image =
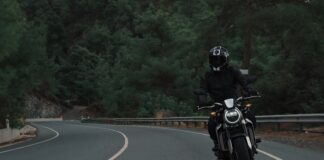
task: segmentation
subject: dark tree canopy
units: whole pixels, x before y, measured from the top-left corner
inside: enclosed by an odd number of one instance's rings
[[[273,0],[265,2],[253,0],[242,1],[236,0],[189,0],[161,0],[157,1],[139,0],[59,0],[53,1],[21,0],[0,0],[0,99],[1,103],[0,114],[1,124],[7,116],[13,119],[24,116],[24,97],[29,94],[35,94],[55,97],[60,100],[82,105],[98,105],[103,107],[106,112],[101,115],[117,117],[152,117],[159,110],[169,111],[178,116],[194,115],[193,108],[193,90],[198,86],[199,78],[208,68],[207,59],[208,49],[216,45],[222,45],[230,50],[232,65],[249,69],[250,73],[257,76],[258,80],[255,86],[264,97],[258,101],[257,113],[262,114],[307,113],[324,112],[324,66],[320,63],[324,60],[323,15],[324,2],[320,0],[305,1],[301,0]]]

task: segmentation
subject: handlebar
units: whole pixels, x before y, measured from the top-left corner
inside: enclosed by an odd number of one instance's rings
[[[242,96],[236,99],[236,101],[247,100],[257,98],[261,98],[261,96],[259,95],[254,95],[252,96],[246,97],[242,97]]]
[[[197,110],[209,109],[216,108],[218,106],[223,106],[223,104],[218,102],[216,102],[213,104],[208,106],[204,106],[200,107],[201,106],[196,106]],[[261,96],[259,95],[255,95],[247,97],[242,97],[242,96],[236,99],[236,101],[239,101],[252,99],[257,98],[261,98]]]
[[[223,104],[216,102],[215,103],[209,106],[205,106],[201,107],[200,106],[196,106],[197,108],[197,110],[207,109],[211,109],[216,107],[217,106],[223,106]]]

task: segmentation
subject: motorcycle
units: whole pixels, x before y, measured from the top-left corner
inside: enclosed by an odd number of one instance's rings
[[[197,110],[202,110],[206,109],[213,110],[210,112],[210,116],[213,121],[217,121],[216,133],[217,137],[218,145],[219,152],[222,152],[222,154],[226,160],[253,160],[256,153],[257,155],[257,143],[261,142],[261,140],[255,138],[255,127],[252,121],[246,116],[248,113],[252,105],[246,101],[256,98],[260,98],[262,96],[256,95],[257,96],[241,97],[236,99],[232,98],[224,100],[224,102],[220,103],[217,102],[212,105],[208,106],[197,106]]]

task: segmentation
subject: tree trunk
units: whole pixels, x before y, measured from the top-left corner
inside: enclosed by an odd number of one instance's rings
[[[243,59],[242,66],[240,66],[244,69],[248,69],[250,65],[250,60],[252,56],[252,30],[251,23],[249,19],[250,18],[245,18],[249,21],[247,22],[246,22],[244,34],[244,48]],[[245,16],[249,17],[251,16],[252,10],[251,6],[252,2],[251,1],[253,0],[247,0],[247,9],[246,7],[247,15]]]

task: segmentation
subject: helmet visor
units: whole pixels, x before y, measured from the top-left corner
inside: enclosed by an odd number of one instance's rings
[[[226,62],[226,57],[224,56],[210,56],[209,59],[210,66],[211,64],[212,66],[218,68],[216,67],[220,67],[223,66]]]

